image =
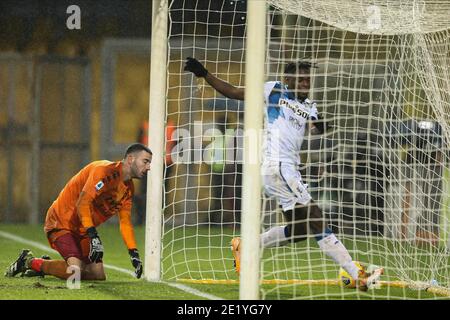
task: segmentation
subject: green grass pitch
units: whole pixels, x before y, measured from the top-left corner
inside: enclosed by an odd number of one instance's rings
[[[102,282],[90,281],[82,281],[80,290],[72,290],[67,288],[65,281],[48,276],[44,278],[7,278],[3,276],[4,271],[23,248],[30,248],[36,256],[50,253],[41,248],[37,248],[0,236],[0,269],[2,273],[0,280],[1,299],[18,300],[22,299],[93,300],[162,300],[239,299],[239,284],[180,284],[175,278],[187,278],[200,279],[209,278],[238,280],[233,270],[231,254],[227,246],[232,236],[220,236],[223,230],[204,227],[176,230],[165,235],[164,252],[172,251],[173,255],[165,255],[163,261],[164,282],[154,283],[136,279],[124,272],[106,268],[107,280]],[[382,288],[363,293],[350,289],[345,289],[335,286],[273,285],[262,285],[263,299],[308,299],[385,299],[389,297],[396,299],[443,299],[427,292],[398,288]],[[285,259],[283,250],[267,251],[264,256],[264,268],[269,278],[336,279],[338,267],[328,259],[325,264],[320,252],[307,256],[299,245],[296,250],[295,258],[306,263],[303,267],[300,263],[291,264]],[[105,250],[104,263],[110,265],[132,271],[132,267],[117,225],[109,224],[98,228]],[[49,247],[41,226],[17,225],[6,225],[2,224],[0,230],[41,244]],[[144,228],[135,227],[136,236],[142,257],[144,250]],[[360,247],[358,258],[364,261],[363,253],[367,248]],[[314,240],[301,244],[314,247]],[[61,258],[53,252],[51,258]],[[383,265],[388,261],[374,261]],[[308,259],[313,268],[309,267],[306,262]]]

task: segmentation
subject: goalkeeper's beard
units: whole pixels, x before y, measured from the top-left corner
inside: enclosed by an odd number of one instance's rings
[[[148,171],[144,170],[145,171],[139,171],[139,170],[136,165],[136,164],[133,163],[131,169],[132,174],[131,177],[136,179],[140,179],[144,178],[147,174]]]

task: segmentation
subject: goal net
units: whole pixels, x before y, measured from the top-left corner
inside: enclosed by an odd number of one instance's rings
[[[288,62],[306,59],[318,65],[312,69],[310,98],[314,100],[328,127],[323,135],[306,135],[301,154],[302,164],[299,168],[312,196],[321,208],[330,227],[347,248],[355,261],[383,266],[386,270],[379,287],[364,294],[341,286],[338,277],[339,266],[323,254],[313,237],[287,246],[267,249],[261,248],[260,293],[264,299],[334,299],[338,298],[435,299],[447,294],[450,287],[449,234],[449,189],[450,45],[450,4],[446,1],[400,1],[269,0],[267,8],[267,80],[282,80],[284,67]],[[204,81],[183,70],[185,58],[194,56],[214,75],[236,86],[244,86],[245,52],[246,27],[246,1],[171,1],[169,5],[169,40],[166,117],[168,138],[164,178],[164,209],[162,249],[162,278],[169,281],[197,281],[201,283],[235,283],[239,278],[235,273],[229,244],[231,239],[240,234],[242,169],[242,147],[244,103],[224,98]],[[262,195],[261,231],[285,222],[276,201]]]

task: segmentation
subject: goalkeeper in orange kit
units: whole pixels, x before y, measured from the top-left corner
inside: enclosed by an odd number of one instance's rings
[[[119,216],[121,234],[129,253],[136,277],[140,278],[142,274],[142,265],[137,248],[131,218],[131,211],[134,188],[132,179],[140,179],[147,175],[152,158],[152,151],[143,144],[136,143],[129,146],[126,151],[123,160],[115,162],[103,160],[90,163],[75,175],[66,185],[48,210],[45,222],[44,229],[51,247],[60,253],[64,260],[52,260],[34,257],[30,250],[25,249],[6,271],[5,276],[11,277],[29,272],[41,275],[50,275],[63,279],[67,279],[73,274],[67,272],[69,267],[78,267],[81,272],[81,280],[105,280],[106,276],[103,267],[103,245],[96,227],[115,215]]]

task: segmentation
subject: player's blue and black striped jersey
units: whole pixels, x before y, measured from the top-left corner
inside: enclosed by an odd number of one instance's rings
[[[297,165],[300,164],[300,151],[304,137],[305,131],[305,127],[309,119],[316,120],[318,115],[316,104],[307,98],[302,102],[298,101],[293,92],[289,91],[285,85],[277,81],[265,82],[264,90],[266,106],[266,116],[264,158],[264,162],[280,162],[289,163]]]

